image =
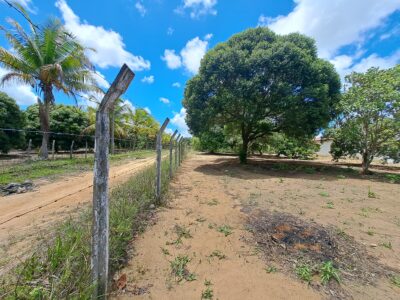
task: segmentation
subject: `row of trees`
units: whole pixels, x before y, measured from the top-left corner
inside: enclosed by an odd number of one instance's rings
[[[308,156],[315,149],[314,138],[320,130],[331,126],[326,135],[334,139],[331,153],[335,159],[348,155],[362,154],[363,162],[363,172],[367,173],[372,159],[378,155],[398,159],[400,146],[399,128],[400,66],[385,71],[372,68],[365,74],[354,73],[346,77],[348,88],[343,94],[339,76],[330,62],[318,58],[315,40],[300,34],[278,35],[267,28],[254,28],[232,36],[228,41],[219,44],[207,53],[201,62],[199,73],[187,82],[183,104],[187,110],[187,122],[192,133],[198,138],[197,145],[201,148],[211,150],[229,148],[238,150],[241,162],[245,163],[248,155],[252,151],[273,149],[276,153],[294,157]]]
[[[10,128],[22,130],[23,131],[6,131],[0,130],[0,151],[7,152],[12,148],[26,148],[28,139],[32,139],[32,147],[40,147],[42,142],[42,133],[35,133],[41,130],[40,119],[40,106],[36,104],[29,106],[25,111],[21,111],[15,101],[4,93],[0,93],[0,128]],[[73,139],[77,147],[85,145],[86,140],[93,146],[93,139],[84,137],[88,135],[94,135],[96,108],[90,107],[86,110],[73,106],[58,104],[53,104],[49,112],[49,126],[53,132],[65,134],[56,135],[52,136],[57,140],[57,149],[69,149]],[[136,109],[133,111],[120,99],[115,107],[113,117],[115,125],[113,131],[116,139],[131,140],[127,145],[131,145],[134,143],[136,147],[141,147],[150,140],[154,140],[159,128],[159,123],[143,109]],[[164,139],[169,139],[166,135]],[[78,135],[86,135],[81,137]]]

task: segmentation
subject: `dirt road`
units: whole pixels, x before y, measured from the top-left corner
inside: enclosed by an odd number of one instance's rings
[[[0,198],[0,253],[3,258],[0,261],[0,274],[9,267],[8,262],[13,260],[13,258],[21,258],[33,248],[33,243],[38,240],[50,230],[55,222],[62,220],[71,215],[77,212],[89,203],[92,199],[93,172],[86,172],[62,178],[54,182],[46,183],[40,185],[37,191],[21,194],[17,194]],[[150,158],[133,160],[110,168],[110,187],[112,188],[125,181],[136,172],[153,163],[156,159],[152,157]]]
[[[205,299],[400,299],[400,289],[385,276],[377,276],[368,284],[352,279],[353,273],[345,274],[344,268],[339,271],[343,279],[339,285],[334,282],[327,288],[322,285],[319,276],[315,273],[309,286],[297,278],[293,262],[287,270],[281,257],[266,257],[264,249],[271,243],[267,240],[255,242],[247,220],[251,211],[256,210],[285,213],[318,226],[333,226],[338,229],[335,234],[353,237],[357,245],[384,265],[398,269],[400,241],[398,196],[400,191],[400,185],[381,181],[377,178],[361,176],[356,172],[348,172],[339,168],[333,169],[328,166],[308,165],[301,169],[290,161],[285,165],[278,165],[272,161],[251,160],[247,166],[240,165],[235,157],[204,155],[196,155],[185,162],[172,184],[169,207],[160,209],[156,216],[154,224],[133,242],[134,249],[127,266],[114,277],[123,281],[125,274],[127,281],[126,288],[113,296],[118,299]],[[375,273],[374,268],[366,273]],[[351,243],[345,243],[345,248]]]

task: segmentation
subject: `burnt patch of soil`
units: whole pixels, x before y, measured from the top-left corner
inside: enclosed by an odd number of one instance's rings
[[[377,259],[369,255],[364,245],[357,242],[350,236],[333,227],[325,227],[313,222],[308,222],[286,213],[263,210],[249,212],[248,228],[253,234],[255,242],[267,261],[279,265],[282,270],[291,274],[296,274],[296,268],[305,265],[309,266],[313,276],[310,285],[317,289],[326,292],[331,298],[338,299],[352,298],[340,285],[350,281],[355,281],[359,283],[373,285],[379,277],[390,277],[397,271],[379,263]],[[332,279],[326,284],[321,284],[320,271],[322,264],[330,261],[339,270],[340,284]]]

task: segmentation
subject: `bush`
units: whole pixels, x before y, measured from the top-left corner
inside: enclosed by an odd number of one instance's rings
[[[24,117],[17,104],[16,105],[16,101],[3,92],[0,92],[0,128],[9,128],[22,129],[24,125]],[[0,130],[0,151],[4,153],[8,153],[11,148],[20,148],[24,147],[24,135],[22,132],[14,131],[6,131]]]

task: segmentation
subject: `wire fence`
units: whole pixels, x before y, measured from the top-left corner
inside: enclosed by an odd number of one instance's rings
[[[43,135],[45,132],[49,137],[47,148],[48,152],[48,157],[50,160],[63,159],[85,159],[94,157],[95,139],[94,135],[68,133],[66,132],[46,132],[38,130],[7,128],[0,128],[0,136],[6,137],[6,140],[0,139],[0,143],[8,143],[8,145],[3,144],[0,148],[3,152],[0,152],[0,167],[23,162],[29,160],[35,160],[40,159],[39,155],[42,143]],[[114,149],[113,154],[117,155],[123,153],[148,150],[155,150],[156,142],[156,137],[140,135],[127,138],[122,138],[118,137],[114,138]],[[169,143],[163,142],[163,148],[167,148]]]

